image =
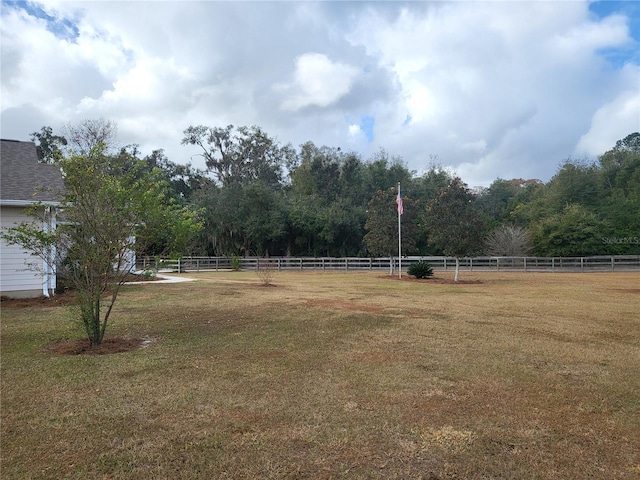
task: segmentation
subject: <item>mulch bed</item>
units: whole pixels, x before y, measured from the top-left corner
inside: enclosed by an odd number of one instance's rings
[[[105,337],[100,345],[91,346],[88,339],[65,339],[48,344],[41,347],[41,351],[54,355],[103,355],[119,353],[145,348],[158,342],[158,340],[151,337],[140,337],[116,336],[114,337]]]
[[[29,308],[66,306],[74,304],[74,295],[71,293],[63,293],[48,298],[44,296],[42,296],[35,298],[15,298],[17,299],[2,297],[1,300],[1,308]]]

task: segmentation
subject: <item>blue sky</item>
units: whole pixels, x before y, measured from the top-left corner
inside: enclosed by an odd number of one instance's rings
[[[2,2],[2,137],[28,140],[29,134],[47,125],[62,133],[65,125],[89,118],[106,118],[117,123],[121,144],[138,143],[143,153],[162,147],[173,162],[197,162],[196,151],[180,145],[183,130],[190,125],[258,125],[280,141],[296,146],[307,141],[357,152],[366,160],[382,148],[417,172],[427,169],[434,158],[461,176],[470,186],[487,185],[497,178],[550,178],[565,158],[595,158],[628,134],[640,130],[640,2],[537,1],[525,2],[332,2],[179,2],[69,1]]]
[[[22,9],[29,15],[39,19],[44,20],[47,30],[52,33],[58,38],[70,41],[75,41],[79,34],[78,28],[71,19],[63,17],[58,17],[50,15],[45,11],[41,5],[35,2],[25,1],[10,1],[2,3],[7,6],[18,9]]]
[[[640,1],[627,0],[625,1],[613,1],[605,0],[603,1],[592,2],[589,6],[589,10],[600,19],[606,18],[608,16],[618,14],[622,14],[628,19],[629,31],[630,36],[636,41],[635,45],[631,44],[628,48],[615,48],[610,51],[605,52],[606,57],[617,67],[621,67],[624,63],[629,62],[640,63]]]

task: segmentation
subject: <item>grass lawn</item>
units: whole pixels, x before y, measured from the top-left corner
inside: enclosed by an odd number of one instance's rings
[[[111,355],[57,355],[44,346],[63,339],[83,336],[71,323],[70,309],[65,305],[14,307],[3,302],[1,316],[1,478],[6,479],[419,479],[640,479],[640,273],[524,273],[462,272],[461,279],[477,281],[461,285],[391,279],[382,273],[278,272],[273,286],[263,287],[254,272],[192,273],[195,283],[126,285],[115,307],[107,336],[144,336],[156,341],[145,348]],[[452,273],[437,272],[435,277],[448,278]]]

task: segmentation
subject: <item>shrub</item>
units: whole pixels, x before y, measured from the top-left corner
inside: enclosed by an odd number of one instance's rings
[[[268,286],[272,284],[273,277],[274,277],[277,271],[278,267],[276,263],[272,262],[268,259],[258,259],[256,267],[256,274],[261,281],[264,286]]]
[[[408,274],[412,275],[419,279],[427,278],[433,276],[433,270],[431,266],[426,262],[420,262],[411,264],[407,270]]]
[[[234,255],[231,260],[231,267],[233,271],[239,271],[241,268],[241,260],[239,256],[235,255]]]
[[[157,271],[154,269],[147,269],[143,271],[142,270],[141,277],[145,280],[151,280],[155,279],[157,275]]]
[[[485,237],[485,253],[490,256],[505,256],[509,257],[520,256],[528,256],[533,248],[530,234],[527,229],[517,226],[504,225],[495,229]]]

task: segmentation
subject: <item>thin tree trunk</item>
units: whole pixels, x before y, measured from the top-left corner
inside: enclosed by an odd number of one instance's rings
[[[121,283],[118,283],[114,288],[111,299],[111,301],[108,307],[101,325],[100,338],[98,344],[101,343],[104,337],[108,321],[113,305],[115,304]]]
[[[455,257],[455,274],[454,281],[457,282],[459,281],[459,258],[457,257]]]

